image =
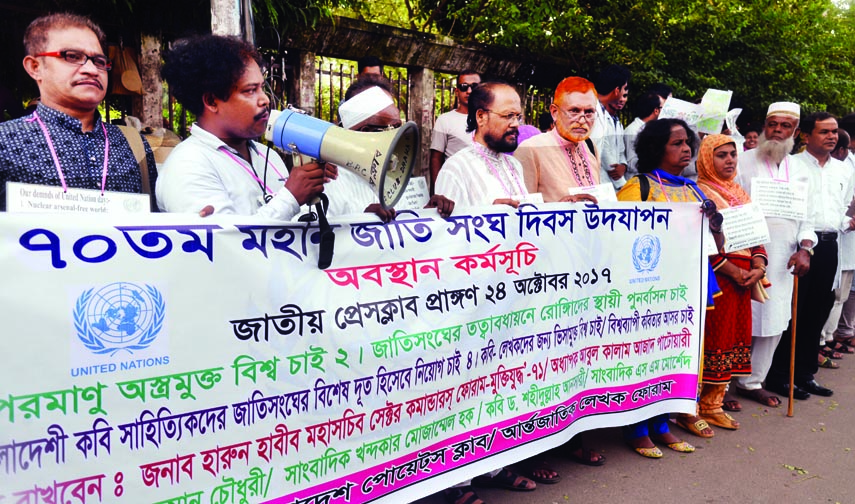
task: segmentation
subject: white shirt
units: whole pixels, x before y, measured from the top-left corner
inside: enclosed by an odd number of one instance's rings
[[[817,238],[814,232],[813,215],[809,210],[806,220],[802,221],[768,216],[766,220],[769,229],[771,241],[765,245],[768,261],[766,276],[773,286],[768,291],[770,298],[763,304],[752,301],[752,335],[756,337],[776,336],[781,334],[788,326],[791,316],[791,302],[793,286],[793,277],[787,267],[788,259],[797,251],[801,240],[809,240],[816,245]],[[781,181],[806,183],[808,188],[808,209],[814,208],[816,191],[814,178],[808,168],[788,155],[779,166],[758,158],[758,148],[748,151],[739,153],[737,176],[735,181],[751,196],[751,179],[756,178],[773,178]]]
[[[628,180],[637,174],[637,156],[634,145],[638,135],[646,123],[640,118],[636,117],[633,121],[624,131],[624,138],[626,161],[627,169],[624,178]]]
[[[521,163],[511,156],[493,151],[482,145],[476,143],[460,151],[446,161],[436,180],[436,193],[441,194],[455,202],[456,206],[464,207],[492,205],[496,199],[510,198],[520,194],[528,194],[524,181],[523,171]]]
[[[855,189],[855,175],[849,166],[830,156],[825,165],[821,167],[818,160],[808,152],[804,151],[792,157],[805,165],[817,182],[817,197],[815,201],[814,229],[817,231],[834,232],[848,232],[848,225],[851,218],[845,215],[849,204],[853,197],[853,189]]]
[[[363,213],[368,206],[379,202],[378,192],[372,189],[369,183],[353,172],[339,166],[338,178],[325,184],[324,191],[330,202],[327,217],[337,217],[345,215]]]
[[[624,140],[624,130],[620,121],[608,112],[603,104],[599,103],[597,109],[596,119],[590,138],[595,142],[600,159],[601,173],[600,180],[611,180],[616,189],[621,188],[626,182],[624,177],[614,180],[607,174],[612,164],[627,164]]]
[[[284,186],[288,173],[284,163],[277,153],[271,150],[269,158],[270,166],[266,166],[264,157],[267,147],[252,141],[250,150],[252,163],[258,178],[276,194],[269,203],[263,204],[261,199],[263,195],[261,187],[252,174],[252,170],[235,150],[197,124],[193,124],[190,137],[176,146],[164,164],[156,185],[157,206],[163,211],[197,213],[207,205],[213,206],[215,213],[243,215],[253,215],[276,220],[289,220],[299,212],[299,206],[295,198]],[[223,149],[228,150],[238,161],[226,154]]]
[[[443,153],[447,159],[472,144],[472,134],[466,132],[466,127],[467,114],[463,114],[455,110],[453,110],[440,115],[437,119],[431,134],[431,142],[430,149],[438,151]]]

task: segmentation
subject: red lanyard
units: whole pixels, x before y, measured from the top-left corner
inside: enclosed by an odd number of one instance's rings
[[[33,118],[26,121],[30,122],[37,121],[47,142],[51,154],[64,192],[67,192],[68,187],[56,151],[48,130],[36,111],[33,111]],[[106,179],[108,171],[109,141],[106,129],[103,122],[101,122],[105,143],[101,188],[101,193],[103,196],[105,189]]]

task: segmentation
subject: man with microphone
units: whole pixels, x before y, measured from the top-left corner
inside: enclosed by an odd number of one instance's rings
[[[263,135],[269,118],[269,99],[263,89],[264,81],[260,68],[260,56],[252,45],[235,37],[205,35],[178,41],[166,55],[162,74],[179,102],[196,115],[197,121],[191,128],[191,136],[173,150],[163,167],[156,188],[158,206],[163,211],[198,213],[210,205],[215,213],[259,216],[279,220],[290,220],[298,213],[301,205],[312,201],[323,189],[325,182],[330,180],[325,170],[326,166],[315,163],[294,167],[289,174],[282,159],[268,147],[253,141]]]

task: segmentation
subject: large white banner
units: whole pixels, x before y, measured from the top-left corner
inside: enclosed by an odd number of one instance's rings
[[[317,226],[175,215],[95,217],[0,214],[0,325],[0,503],[168,502],[173,503],[336,503],[409,501],[560,444],[582,430],[633,423],[663,412],[694,411],[707,269],[702,253],[703,223],[697,205],[611,203],[607,206],[558,204],[484,207],[443,219],[432,210],[402,212],[388,226],[362,216],[366,222],[335,222],[335,257],[329,270],[317,270]]]

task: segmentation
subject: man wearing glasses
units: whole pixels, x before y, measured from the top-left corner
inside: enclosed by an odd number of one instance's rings
[[[26,71],[38,84],[41,100],[35,111],[28,116],[0,124],[0,210],[6,210],[6,182],[13,182],[62,187],[67,193],[69,188],[99,189],[103,192],[142,193],[153,188],[157,176],[155,160],[149,145],[143,141],[149,183],[147,188],[138,162],[126,138],[120,129],[103,121],[96,109],[106,95],[108,73],[112,65],[103,52],[104,32],[87,17],[63,13],[41,17],[33,21],[26,30],[24,40],[26,55],[23,62]]]
[[[594,200],[588,195],[607,180],[601,180],[600,165],[593,144],[589,138],[596,116],[597,99],[593,83],[581,77],[567,77],[556,88],[553,102],[549,107],[555,126],[552,130],[533,137],[521,144],[515,155],[524,168],[526,186],[529,192],[542,193],[544,202]],[[606,188],[614,194],[610,184]]]
[[[474,132],[472,144],[448,159],[436,180],[436,193],[445,195],[462,207],[506,204],[516,207],[528,197],[520,163],[508,154],[517,149],[519,132],[522,116],[520,97],[514,88],[505,83],[491,82],[480,85],[472,92],[467,119],[467,133]]]
[[[460,72],[458,76],[455,92],[458,105],[456,109],[440,115],[437,119],[431,137],[430,155],[431,189],[433,194],[437,176],[445,160],[472,143],[471,133],[467,133],[467,117],[469,109],[469,98],[472,92],[481,83],[481,76],[473,70],[467,69]]]

